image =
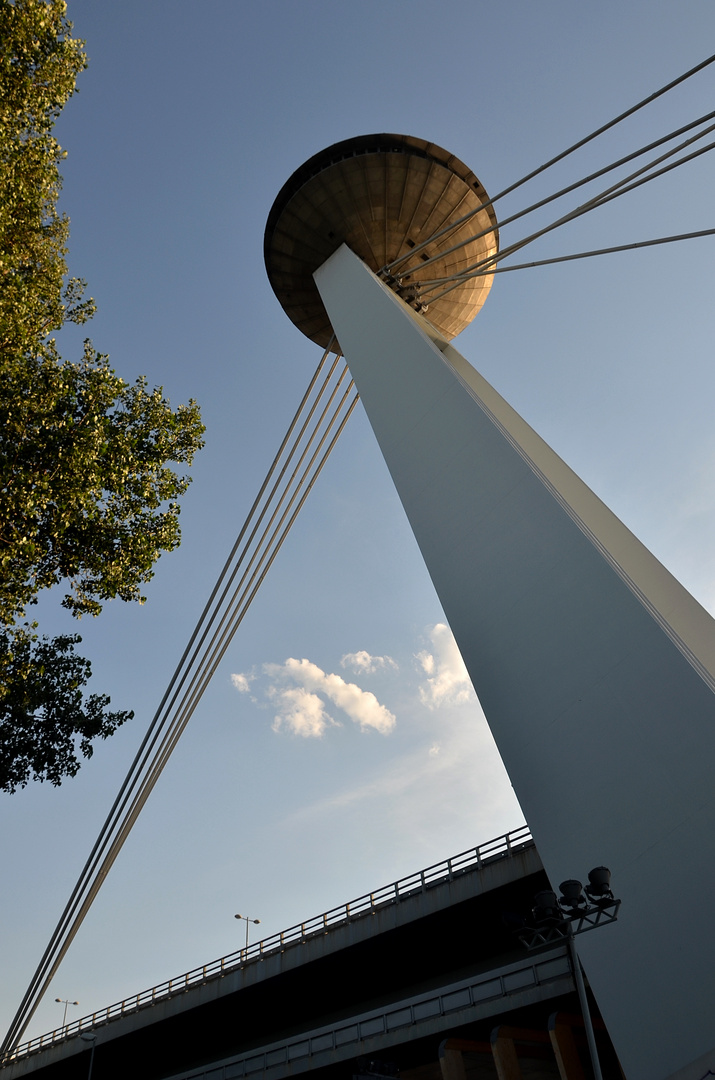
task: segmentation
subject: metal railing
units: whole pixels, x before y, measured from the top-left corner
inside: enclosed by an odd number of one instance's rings
[[[553,995],[573,989],[573,978],[567,950],[562,946],[536,959],[522,961],[410,999],[398,1001],[379,1009],[350,1017],[338,1024],[300,1033],[286,1041],[267,1045],[236,1056],[222,1065],[214,1062],[182,1075],[183,1080],[232,1080],[259,1074],[269,1079],[304,1072],[373,1051],[367,1040],[379,1038],[398,1030],[412,1029],[407,1038],[412,1039],[428,1033],[434,1038],[435,1023],[444,1018],[457,1025],[474,1019],[477,1010],[480,1020],[524,1003],[519,997],[547,987]],[[432,1030],[420,1032],[418,1028],[428,1026]]]
[[[510,855],[533,844],[528,826],[517,829],[314,917],[211,962],[74,1021],[67,1025],[21,1044],[5,1056],[0,1067],[134,1012],[226,974],[248,964],[253,963],[373,913],[381,908],[397,903]]]

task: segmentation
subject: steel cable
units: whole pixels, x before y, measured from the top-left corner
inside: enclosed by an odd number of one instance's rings
[[[708,236],[715,236],[715,228],[658,238],[645,241],[639,241],[626,244],[537,260],[527,263],[495,267],[476,274],[474,276],[488,275],[544,266],[558,263],[578,260],[606,254],[616,253]]]
[[[210,668],[202,672],[199,687],[194,686],[192,697],[183,704],[183,711],[174,719],[159,748],[139,791],[135,796],[103,861],[91,883],[73,924],[63,940],[52,969],[47,975],[45,982],[38,994],[38,1003],[44,993],[96,896],[179,740],[227,648],[256,594],[355,406],[359,398],[355,391],[335,434],[313,472],[298,503],[270,553],[264,553],[260,577],[255,582],[255,572],[248,587],[254,586],[249,595],[243,594],[245,601],[222,636],[210,659]],[[295,501],[330,430],[324,433],[319,446],[306,469],[290,505]],[[352,390],[352,383],[345,392],[333,418],[334,422]],[[289,511],[289,506],[272,535],[274,540]]]
[[[318,456],[353,387],[351,382],[334,412],[283,513],[258,558],[265,539],[275,520],[276,515],[290,488],[285,489],[278,506],[236,588],[230,601],[215,630],[203,657],[201,669],[194,673],[173,722],[172,728],[158,752],[163,753],[167,741],[175,738],[175,731],[184,727],[206,688],[267,572],[295,518],[295,513],[291,516],[287,526],[279,536],[279,532],[307,481]],[[310,479],[307,490],[311,488],[323,463],[322,459],[314,477]],[[246,585],[246,580],[257,558],[258,562]],[[160,761],[159,773],[163,767],[168,757]],[[301,458],[302,463],[307,452],[307,447]],[[259,573],[259,581],[254,584]],[[155,756],[155,769],[158,760]]]
[[[404,255],[397,258],[383,267],[380,273],[388,273],[406,259],[418,253],[428,245],[469,219],[522,186],[615,126],[715,62],[715,53],[695,66],[575,143],[500,192],[476,209],[470,212],[421,243]]]
[[[545,206],[654,149],[714,118],[715,114],[714,110],[652,142],[552,194],[505,218],[498,223],[500,229]],[[401,278],[418,270],[422,271],[431,264],[444,258],[467,245],[480,239],[494,231],[494,226],[489,226],[431,257],[411,266],[404,268],[398,272]],[[694,136],[692,141],[703,136],[714,128],[710,127]],[[430,280],[420,279],[419,285],[432,284]],[[436,234],[425,243],[430,243],[440,234]],[[680,146],[689,145],[687,141]],[[412,255],[417,248],[408,253]]]
[[[643,167],[555,221],[495,254],[448,278],[442,279],[423,291],[417,292],[420,298],[427,296],[433,302],[441,298],[472,277],[479,276],[478,272],[496,264],[535,240],[601,206],[650,182],[691,161],[715,148],[715,141],[645,176],[640,175],[693,141],[715,129],[715,124],[692,139]],[[430,296],[439,285],[451,282],[445,289]]]
[[[208,683],[204,677],[197,694],[196,687],[206,663],[199,655],[208,634],[217,620],[220,628],[225,624],[226,614],[220,615],[227,593],[294,456],[299,448],[320,400],[328,388],[339,357],[333,363],[317,393],[296,436],[295,431],[329,355],[331,342],[321,360],[205,607],[99,835],[10,1028],[0,1052],[6,1054],[16,1045],[100,887]],[[316,458],[317,450],[299,482],[298,492],[306,485],[303,496],[269,556],[268,561],[228,634],[224,633],[222,655],[246,612],[335,443],[357,401],[357,394],[312,476],[308,480],[308,473]],[[254,525],[255,514],[292,438],[293,440],[277,478]],[[310,446],[337,392],[335,387],[312,430],[306,437]],[[179,707],[181,719],[177,725],[174,705],[193,667],[196,667]],[[346,391],[320,443],[321,447],[348,395]],[[232,570],[236,555],[252,523],[253,527]],[[283,501],[300,465],[297,465],[281,497]],[[284,514],[268,544],[274,543],[277,530],[285,519]],[[214,670],[220,659],[215,650],[212,656]],[[217,596],[228,574],[228,580],[218,601]],[[338,387],[346,374],[343,369],[338,381]],[[265,529],[259,546],[268,533]],[[295,503],[296,491],[289,505]],[[185,708],[188,694],[190,708]],[[305,448],[300,460],[305,460]],[[245,573],[238,587],[245,581]]]
[[[159,775],[217,668],[285,539],[347,420],[358,400],[357,391],[353,394],[336,433],[316,467],[316,460],[334,424],[347,402],[353,387],[352,382],[345,392],[302,476],[296,489],[274,530],[243,593],[232,600],[232,607],[225,615],[211,642],[212,653],[205,660],[204,669],[195,676],[181,706],[182,710],[175,719],[169,743],[164,746],[163,756],[157,759],[153,767],[156,772],[156,780]],[[300,500],[291,515],[291,509],[300,494]]]

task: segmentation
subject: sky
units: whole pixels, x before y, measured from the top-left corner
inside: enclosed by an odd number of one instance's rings
[[[561,0],[482,2],[471,0],[300,0],[122,0],[121,4],[68,0],[76,35],[86,39],[90,64],[56,129],[66,157],[62,205],[71,218],[70,272],[86,279],[99,311],[88,329],[96,346],[128,382],[143,374],[176,404],[194,397],[208,430],[181,513],[183,546],[160,560],[144,606],[110,603],[99,619],[74,624],[51,593],[38,609],[46,633],[80,631],[96,689],[136,715],[60,788],[35,783],[1,801],[2,1026],[9,1024],[320,355],[287,319],[268,285],[262,255],[263,228],[273,199],[287,178],[309,155],[352,135],[386,131],[415,135],[450,149],[495,193],[706,57],[715,38],[715,8],[709,0],[572,3]],[[234,913],[260,918],[264,937],[523,824],[523,818],[364,414],[358,406],[26,1034],[41,1034],[62,1021],[56,997],[80,1001],[67,1015],[74,1019],[241,947],[244,932]],[[714,239],[707,239],[497,276],[485,308],[454,344],[707,608],[715,614],[715,370],[712,361]],[[712,227],[713,161],[708,155],[530,246],[532,259]],[[712,108],[715,72],[711,68],[496,206],[502,218]],[[59,343],[66,359],[80,355],[83,332],[70,327]],[[502,244],[520,238],[527,224],[502,231]],[[535,214],[530,230],[558,213]]]

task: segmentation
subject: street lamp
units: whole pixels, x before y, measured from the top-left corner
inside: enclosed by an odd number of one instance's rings
[[[239,914],[235,914],[235,918],[239,920],[244,920],[246,924],[246,943],[245,948],[247,953],[249,941],[249,923],[260,924],[260,919],[255,919]]]
[[[91,1047],[89,1067],[87,1080],[91,1080],[93,1067],[93,1062],[96,1039],[96,1035],[88,1032],[86,1033],[81,1033],[80,1037],[83,1041],[91,1043]]]
[[[559,941],[566,940],[574,979],[583,1016],[587,1039],[595,1080],[602,1080],[602,1076],[582,971],[575,944],[575,935],[616,921],[621,901],[614,898],[610,885],[611,874],[608,868],[601,866],[591,870],[588,875],[588,884],[584,887],[577,879],[569,879],[559,884],[560,896],[551,890],[543,890],[535,895],[531,924],[526,923],[517,931],[519,939],[530,950]]]
[[[78,1001],[72,1001],[68,999],[63,999],[57,998],[54,1000],[58,1003],[64,1004],[64,1009],[62,1027],[63,1029],[66,1025],[67,1008],[70,1004],[74,1006],[80,1005]]]

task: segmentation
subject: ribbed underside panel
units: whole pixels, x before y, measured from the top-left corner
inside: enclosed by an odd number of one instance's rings
[[[326,166],[299,185],[266,231],[266,258],[269,280],[287,314],[303,333],[325,348],[333,331],[312,277],[313,272],[344,242],[375,272],[466,214],[479,209],[487,197],[478,181],[457,174],[449,165],[405,150],[381,150],[345,158]],[[402,287],[408,290],[420,281],[451,276],[496,253],[497,241],[493,211],[483,210],[421,251],[410,263],[419,267],[402,278]],[[494,276],[471,279],[428,307],[427,318],[442,335],[450,340],[474,318],[486,299]],[[420,270],[421,263],[486,229],[486,234]]]

